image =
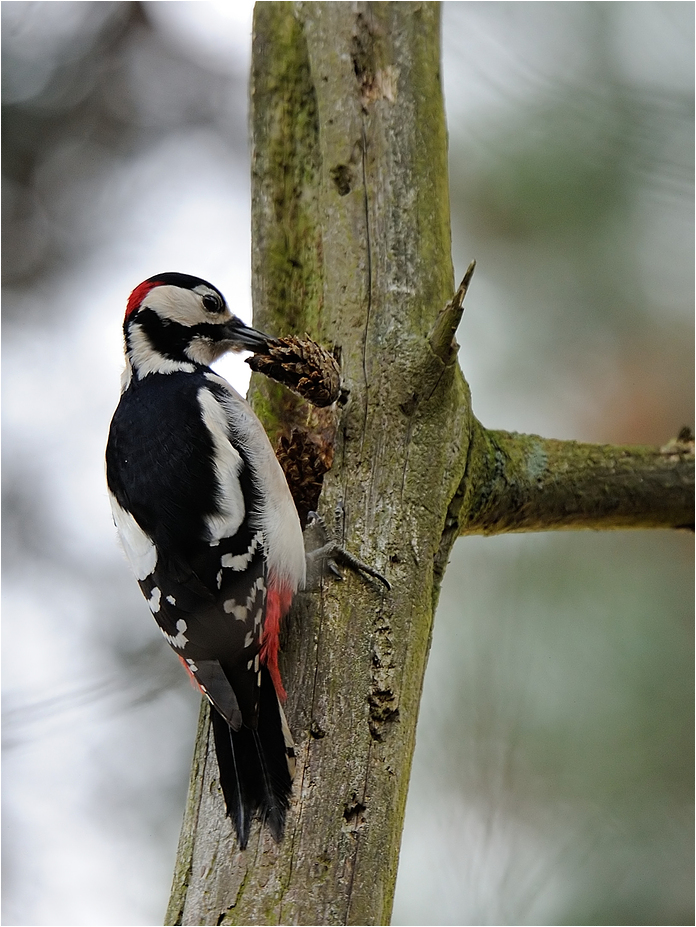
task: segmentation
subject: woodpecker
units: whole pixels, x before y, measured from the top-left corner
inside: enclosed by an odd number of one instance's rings
[[[294,747],[281,704],[285,694],[278,666],[279,624],[305,579],[305,557],[301,525],[288,485],[261,423],[245,399],[209,366],[226,351],[264,349],[268,337],[234,317],[219,290],[196,276],[164,272],[143,282],[130,293],[123,324],[126,362],[120,400],[111,423],[106,452],[107,483],[114,520],[127,557],[158,626],[197,686],[209,701],[223,797],[242,849],[246,847],[253,818],[264,820],[276,842],[282,838],[294,771]]]

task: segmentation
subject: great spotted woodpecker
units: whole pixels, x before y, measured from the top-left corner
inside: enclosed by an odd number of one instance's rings
[[[247,402],[208,366],[226,351],[263,350],[268,338],[232,315],[220,291],[200,278],[177,273],[161,273],[143,282],[129,295],[124,322],[126,364],[120,401],[111,423],[106,453],[107,482],[114,520],[124,549],[151,610],[163,634],[213,708],[212,721],[223,796],[242,848],[246,847],[253,818],[264,819],[276,841],[282,837],[294,770],[294,747],[280,702],[285,695],[278,667],[279,626],[296,592],[305,582],[305,555],[300,522],[284,475],[263,428]]]

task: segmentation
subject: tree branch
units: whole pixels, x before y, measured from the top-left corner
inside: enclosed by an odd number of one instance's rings
[[[683,436],[662,447],[600,445],[548,439],[537,436],[489,430],[476,421],[473,433],[467,470],[459,494],[462,502],[459,520],[459,535],[557,530],[561,529],[694,528],[694,444]]]

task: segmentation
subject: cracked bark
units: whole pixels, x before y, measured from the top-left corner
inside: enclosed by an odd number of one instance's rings
[[[693,455],[685,443],[665,449],[605,448],[485,430],[475,419],[452,339],[466,286],[452,299],[446,135],[439,75],[439,8],[435,3],[266,3],[256,5],[252,75],[252,248],[255,324],[275,335],[309,335],[339,352],[348,401],[316,417],[297,397],[272,382],[255,377],[252,400],[274,440],[292,428],[318,430],[333,456],[333,468],[324,476],[321,509],[330,524],[335,506],[342,505],[342,543],[392,581],[391,593],[367,578],[347,574],[344,583],[326,582],[318,594],[301,595],[286,625],[281,667],[289,695],[286,711],[298,747],[298,773],[284,841],[279,847],[257,826],[244,853],[237,849],[220,795],[205,706],[202,710],[190,789],[166,924],[373,924],[389,922],[421,689],[439,586],[453,542],[459,534],[559,528],[685,525],[692,502]]]

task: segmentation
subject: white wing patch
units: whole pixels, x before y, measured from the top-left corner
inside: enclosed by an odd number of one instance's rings
[[[152,590],[150,597],[148,600],[148,605],[152,613],[155,614],[159,611],[160,607],[161,599],[161,592],[159,588],[155,586]]]
[[[231,598],[224,601],[223,606],[224,610],[227,614],[231,614],[238,620],[245,621],[248,617],[259,592],[265,592],[264,577],[260,576],[250,589],[250,593],[244,604],[238,604],[236,600]],[[261,608],[259,614],[263,613]]]
[[[185,620],[179,619],[176,625],[178,631],[177,635],[171,635],[169,634],[161,628],[160,629],[170,645],[177,649],[184,649],[189,639],[185,636],[185,632],[187,629],[187,624]],[[190,661],[186,661],[191,665]]]
[[[237,620],[244,621],[247,616],[247,609],[245,605],[238,605],[235,599],[229,599],[224,602],[224,611],[229,614],[232,614]]]
[[[301,528],[296,508],[289,490],[285,476],[262,425],[245,400],[228,384],[223,381],[227,393],[221,401],[226,413],[225,418],[236,442],[240,442],[255,476],[255,481],[265,488],[259,514],[259,524],[263,533],[269,571],[279,585],[288,587],[294,592],[305,583],[305,554]],[[215,376],[207,375],[211,382]]]
[[[221,567],[228,568],[234,571],[243,571],[251,561],[256,551],[262,547],[264,539],[263,532],[259,531],[254,536],[247,552],[243,554],[234,555],[230,554],[224,554],[221,558]]]
[[[198,391],[198,398],[201,409],[202,419],[210,434],[214,448],[214,465],[220,492],[217,502],[220,514],[208,516],[206,520],[211,543],[234,535],[242,524],[245,514],[245,507],[239,477],[244,465],[240,455],[229,441],[229,424],[226,412],[210,390],[204,387]]]
[[[157,554],[155,546],[151,540],[139,526],[132,514],[123,509],[110,491],[109,498],[114,519],[125,554],[138,580],[144,580],[153,572],[157,559]]]

